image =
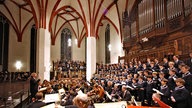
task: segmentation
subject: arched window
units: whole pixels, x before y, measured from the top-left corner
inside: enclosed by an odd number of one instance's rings
[[[36,58],[37,44],[37,30],[34,24],[31,29],[31,36],[30,40],[31,38],[30,42],[31,40],[30,47],[30,72],[36,72]]]
[[[108,23],[105,30],[105,62],[106,64],[111,62],[110,57],[111,46],[110,41],[110,26]]]
[[[64,28],[62,31],[61,36],[61,60],[71,60],[71,53],[72,39],[71,32],[68,28]]]
[[[9,39],[9,23],[7,19],[0,15],[0,71],[8,71],[8,55]]]

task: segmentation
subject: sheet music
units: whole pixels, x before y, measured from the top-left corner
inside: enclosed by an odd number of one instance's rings
[[[111,100],[112,98],[106,90],[105,92],[106,94],[109,99]]]
[[[58,90],[59,94],[64,94],[65,92],[65,90],[63,88]]]
[[[47,87],[45,87],[38,90],[39,91],[43,91],[47,89]]]
[[[80,90],[77,92],[78,94],[79,95],[85,94]]]
[[[44,102],[47,103],[58,101],[60,100],[59,95],[58,93],[54,94],[45,94],[45,98]]]
[[[161,95],[165,95],[163,93],[158,90],[154,88],[153,87],[153,91],[154,91],[159,94]]]
[[[127,85],[126,87],[132,89],[133,90],[135,88],[131,88],[133,87]]]

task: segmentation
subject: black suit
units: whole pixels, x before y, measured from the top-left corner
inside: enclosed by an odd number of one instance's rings
[[[32,102],[28,107],[29,108],[38,108],[42,107],[46,105],[47,104],[41,101],[34,101],[36,102]]]
[[[130,92],[126,90],[127,91],[122,92],[121,97],[123,102],[124,101],[131,101],[131,96]]]
[[[35,98],[35,96],[38,91],[38,83],[40,80],[39,79],[37,80],[32,77],[31,76],[30,83],[30,90],[32,99],[34,96]]]

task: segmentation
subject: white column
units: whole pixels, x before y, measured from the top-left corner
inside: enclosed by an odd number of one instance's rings
[[[86,62],[87,60],[86,64],[87,62],[86,77],[87,81],[91,81],[90,80],[95,72],[96,70],[96,38],[94,37],[87,37],[87,48],[86,46],[87,52],[86,51],[87,55]]]
[[[36,70],[40,79],[41,79],[41,81],[45,80],[45,79],[49,81],[50,79],[50,56],[51,42],[50,31],[49,33],[48,29],[39,28],[37,31],[37,62],[36,66],[37,68]]]

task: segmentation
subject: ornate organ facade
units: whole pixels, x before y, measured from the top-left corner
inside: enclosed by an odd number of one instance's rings
[[[190,52],[192,52],[192,0],[136,0],[133,7],[129,12],[125,11],[123,15],[123,32],[124,34],[123,47],[125,51],[125,57],[119,57],[119,61],[123,59],[127,62],[135,58],[144,62],[147,57],[157,58],[161,59],[168,56],[176,54],[176,55],[180,55],[181,59],[185,60]]]

